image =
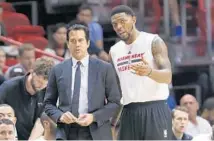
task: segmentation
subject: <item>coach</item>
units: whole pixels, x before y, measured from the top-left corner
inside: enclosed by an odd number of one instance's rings
[[[112,140],[110,120],[116,110],[119,106],[120,100],[120,94],[115,75],[113,68],[110,64],[94,58],[88,56],[87,50],[90,44],[89,37],[89,32],[87,27],[79,24],[75,24],[69,28],[68,33],[68,46],[72,56],[71,58],[57,65],[53,68],[49,77],[49,81],[46,94],[45,101],[45,112],[56,122],[58,126],[56,138],[66,140]],[[59,107],[56,106],[57,100],[59,98]],[[104,101],[107,99],[107,102]]]

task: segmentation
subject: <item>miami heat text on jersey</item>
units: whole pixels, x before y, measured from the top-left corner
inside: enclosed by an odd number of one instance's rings
[[[121,57],[117,59],[117,67],[119,72],[130,70],[130,64],[140,62],[144,54],[145,53],[140,53],[138,54],[131,54]]]

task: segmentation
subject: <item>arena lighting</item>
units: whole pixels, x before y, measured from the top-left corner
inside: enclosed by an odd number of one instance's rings
[[[1,41],[11,44],[18,46],[20,46],[24,43],[19,42],[7,37],[1,36],[0,37],[0,41]],[[51,57],[60,61],[63,61],[65,59],[59,56],[48,53],[43,51],[43,50],[36,48],[35,47],[35,51],[49,57]]]

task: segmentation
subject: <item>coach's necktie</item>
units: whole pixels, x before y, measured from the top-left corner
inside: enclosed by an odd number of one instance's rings
[[[81,63],[79,60],[77,63],[77,67],[75,75],[74,84],[73,96],[72,101],[72,114],[76,117],[78,117],[79,113],[78,111],[79,107],[79,97],[80,93],[81,79],[81,71],[80,69]]]

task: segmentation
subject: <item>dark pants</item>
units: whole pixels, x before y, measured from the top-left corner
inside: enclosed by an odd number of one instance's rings
[[[72,125],[68,125],[65,132],[66,132],[67,138],[67,140],[93,140],[91,135],[89,127],[82,127],[77,124],[70,124]]]
[[[172,138],[172,123],[171,114],[168,106],[166,102],[167,101],[155,101],[151,102],[137,103],[132,103],[124,106],[124,108],[121,117],[121,122],[119,134],[119,140],[171,140]]]

